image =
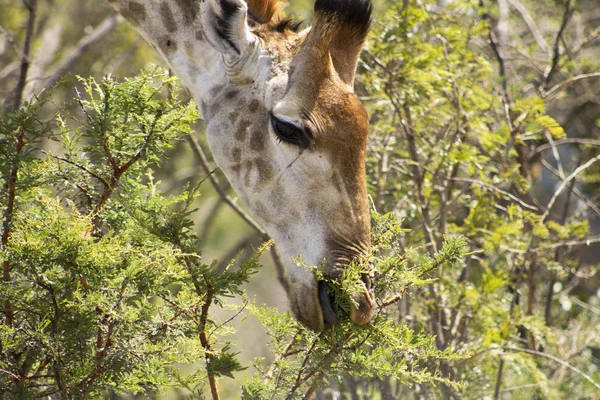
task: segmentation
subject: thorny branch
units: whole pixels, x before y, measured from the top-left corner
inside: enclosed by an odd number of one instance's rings
[[[11,169],[10,174],[5,184],[4,192],[7,193],[7,203],[3,218],[1,245],[2,251],[6,251],[11,231],[11,227],[16,197],[16,188],[20,163],[20,156],[25,144],[25,127],[21,125],[18,131],[16,140],[15,153]],[[7,325],[12,327],[13,321],[13,312],[11,304],[7,302],[3,305],[3,311],[5,315]],[[8,260],[3,260],[3,279],[6,283],[11,280],[10,273],[11,268]]]
[[[217,385],[216,378],[210,366],[212,358],[212,347],[207,334],[206,330],[209,308],[212,302],[215,293],[213,288],[207,284],[206,291],[206,296],[201,309],[199,332],[201,344],[205,351],[205,358],[207,375],[213,400],[219,400],[220,398]]]
[[[106,372],[106,367],[103,363],[108,353],[109,348],[111,347],[114,341],[113,338],[116,321],[111,317],[109,313],[106,313],[99,322],[97,331],[96,342],[96,361],[93,371],[88,376],[81,390],[81,396],[85,397],[96,380]],[[112,310],[118,310],[121,306],[128,283],[126,279],[121,286],[116,303]],[[106,335],[103,335],[103,330],[106,329]]]

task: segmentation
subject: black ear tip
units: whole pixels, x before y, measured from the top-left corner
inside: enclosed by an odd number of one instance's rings
[[[334,13],[343,22],[363,27],[367,27],[370,25],[372,9],[372,5],[371,0],[316,0],[315,5],[315,11]]]

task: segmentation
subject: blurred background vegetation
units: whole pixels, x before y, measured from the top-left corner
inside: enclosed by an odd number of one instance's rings
[[[372,33],[359,66],[356,90],[371,117],[371,137],[367,167],[374,208],[380,213],[392,212],[408,231],[399,238],[399,250],[433,255],[440,249],[445,233],[460,234],[467,238],[470,254],[461,266],[438,271],[436,284],[408,291],[393,312],[400,323],[436,334],[439,349],[470,350],[475,356],[468,361],[437,364],[444,377],[469,383],[467,395],[448,387],[440,392],[418,383],[409,391],[393,382],[346,377],[331,380],[332,388],[316,394],[320,398],[394,398],[456,398],[564,398],[568,395],[592,399],[599,395],[591,381],[600,382],[600,278],[598,274],[600,259],[600,163],[595,162],[600,153],[600,8],[595,0],[404,1],[378,0],[375,4]],[[82,87],[76,76],[133,76],[152,65],[163,63],[153,49],[104,2],[83,0],[25,1],[0,0],[0,98],[6,111],[54,86],[53,103],[68,103]],[[242,248],[249,250],[264,241],[208,185],[204,185],[193,216],[204,260],[218,259],[227,262]],[[167,153],[155,174],[164,193],[178,194],[190,178],[205,175],[187,141],[181,141]],[[276,272],[269,257],[262,257],[265,267],[247,284],[247,292],[259,302],[287,311],[286,292],[276,284]],[[258,357],[272,358],[263,328],[249,318],[231,342],[240,342],[243,361]],[[287,13],[310,24],[312,1],[290,1]],[[244,373],[234,381],[223,381],[223,398],[237,398]],[[24,54],[30,63],[20,100],[17,96]],[[48,140],[39,145],[47,151],[61,151],[55,142]],[[194,125],[199,143],[205,148],[201,121]],[[26,42],[29,21],[34,30],[30,47]],[[50,104],[40,111],[48,117],[53,113]],[[412,255],[411,262],[418,263],[419,255]]]

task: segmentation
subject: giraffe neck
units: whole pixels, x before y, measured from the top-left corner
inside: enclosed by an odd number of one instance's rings
[[[213,49],[204,36],[200,17],[199,2],[192,0],[179,0],[170,2],[159,0],[136,1],[128,0],[108,0],[115,10],[125,18],[147,42],[161,54],[169,66],[202,109],[204,105],[210,102],[214,95],[228,78],[224,69],[222,56]]]

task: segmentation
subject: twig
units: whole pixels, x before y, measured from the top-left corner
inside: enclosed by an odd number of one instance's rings
[[[2,251],[6,251],[10,234],[16,195],[16,187],[18,176],[20,154],[23,150],[25,143],[25,127],[21,125],[18,131],[16,143],[15,153],[10,174],[5,184],[5,192],[8,193],[6,203],[6,207],[3,218],[3,222],[1,242]],[[6,325],[11,327],[13,323],[13,313],[11,304],[8,301],[4,304],[3,309],[6,319]],[[11,268],[8,259],[5,259],[3,263],[3,279],[6,283],[11,279],[10,274]]]
[[[509,129],[511,137],[511,144],[506,149],[507,159],[508,155],[509,149],[514,146],[518,156],[520,166],[519,171],[524,178],[527,178],[529,174],[527,166],[527,160],[525,153],[524,145],[516,142],[517,130],[514,125],[511,116],[513,103],[508,86],[508,79],[506,71],[505,57],[502,53],[501,45],[495,35],[491,17],[487,16],[489,23],[489,32],[488,37],[490,45],[498,63],[502,89],[502,96],[504,116],[505,121]]]
[[[208,320],[208,312],[215,292],[208,284],[207,286],[206,297],[201,310],[199,332],[201,344],[205,351],[206,370],[213,400],[219,400],[220,398],[217,385],[216,378],[210,367],[210,365],[212,358],[212,348],[206,332],[206,327]]]
[[[576,182],[576,179],[574,179],[571,184],[569,190],[572,190],[573,194],[574,194],[589,207],[592,211],[596,213],[597,216],[600,216],[600,209],[585,195],[576,187],[574,186],[574,182]],[[542,165],[545,167],[556,176],[560,178],[560,173],[554,168],[544,159],[542,159]],[[561,178],[564,179],[564,174]],[[576,165],[579,166],[580,164]]]
[[[198,241],[199,243],[204,244],[207,242],[209,235],[210,229],[218,214],[219,209],[223,203],[223,200],[220,196],[212,206],[208,212],[208,216],[206,218],[203,223],[203,228]]]
[[[585,379],[598,389],[600,389],[600,384],[593,379],[582,371],[567,362],[549,354],[530,349],[511,347],[513,346],[508,346],[504,349],[516,352],[522,352],[546,358],[556,362],[565,367],[568,368]]]
[[[547,206],[547,210],[543,213],[540,219],[540,223],[543,223],[548,216],[552,208],[558,197],[567,186],[571,180],[573,180],[577,175],[583,171],[588,168],[596,162],[600,160],[600,154],[574,170],[573,173],[566,178],[555,192],[552,197]]]
[[[103,316],[103,317],[99,324],[97,333],[96,346],[96,362],[93,371],[89,374],[85,385],[81,391],[81,396],[86,397],[94,382],[107,371],[107,367],[102,365],[110,347],[113,343],[114,330],[116,321],[111,319],[108,313]],[[128,280],[125,280],[121,286],[116,303],[112,310],[117,310],[121,307],[128,284]],[[107,324],[108,327],[107,332],[105,337],[102,337],[102,327]]]
[[[26,31],[25,41],[23,51],[23,55],[21,59],[20,71],[18,81],[15,90],[13,106],[13,110],[18,110],[21,104],[23,93],[25,86],[28,71],[30,63],[29,56],[34,35],[37,5],[37,0],[23,0],[24,3],[29,12],[29,16]]]
[[[9,375],[15,379],[19,379],[19,377],[13,373],[7,370],[5,370],[1,368],[0,369],[0,373],[3,373]]]
[[[513,294],[510,305],[509,312],[510,318],[512,319],[514,315],[514,310],[520,297],[519,288],[527,262],[527,255],[531,253],[531,251],[535,238],[532,234],[527,248],[523,255],[525,255],[521,264],[512,271],[511,270],[510,276],[516,275],[513,288]],[[505,362],[504,358],[501,357],[499,364],[495,386],[494,395],[494,400],[498,400],[500,397],[502,383],[503,371]],[[506,352],[506,349],[502,351]]]
[[[600,140],[589,139],[569,138],[559,140],[554,141],[554,146],[557,146],[565,144],[576,144],[589,145],[593,146],[600,147]],[[533,151],[532,156],[540,153],[548,149],[551,145],[549,142],[538,147]]]
[[[401,108],[395,105],[395,101],[391,101],[400,116],[404,115],[407,121],[402,123],[408,143],[409,151],[413,164],[412,168],[413,178],[417,187],[418,194],[417,198],[421,212],[419,213],[421,217],[424,228],[428,235],[430,244],[427,248],[432,257],[437,251],[437,242],[432,230],[428,204],[423,192],[423,175],[420,166],[416,143],[416,136],[413,127],[412,118],[409,105],[408,103],[404,103]],[[393,98],[392,94],[388,92],[388,97],[392,100]]]
[[[406,286],[395,296],[385,301],[378,306],[379,310],[394,304],[401,299],[406,290],[409,286]],[[438,268],[443,264],[448,261],[448,257],[437,261],[432,264],[427,268],[420,273],[419,278],[429,272]]]
[[[531,252],[536,253],[545,252],[550,249],[553,249],[561,247],[569,247],[583,245],[589,245],[593,244],[600,243],[600,235],[595,237],[586,239],[578,240],[566,241],[562,241],[555,243],[543,246],[538,247],[531,249]]]
[[[492,191],[495,191],[507,197],[516,202],[525,208],[535,211],[538,211],[538,208],[529,204],[513,195],[510,193],[498,188],[495,186],[479,180],[467,178],[454,177],[450,180],[460,181],[483,186]]]
[[[303,362],[299,369],[296,379],[293,385],[287,398],[288,400],[292,398],[294,394],[301,384],[306,381],[306,377],[302,380],[302,374],[316,346],[320,341],[320,336],[315,338],[311,346],[306,353],[305,358],[304,356]]]
[[[508,0],[511,6],[513,6],[519,13],[541,49],[546,55],[551,56],[551,52],[548,45],[539,31],[536,26],[535,22],[529,13],[527,9],[522,3],[517,0]]]
[[[573,11],[571,8],[571,0],[567,0],[565,4],[565,9],[562,20],[561,25],[557,34],[555,38],[553,49],[553,54],[551,63],[550,67],[544,75],[541,86],[542,92],[547,87],[551,80],[554,74],[557,70],[558,63],[561,55],[560,50],[560,43],[565,29],[572,15]]]
[[[48,155],[57,160],[62,161],[74,166],[79,169],[85,172],[99,181],[106,187],[108,187],[109,183],[102,177],[85,167],[70,160],[66,158],[49,153],[44,150],[40,150],[43,154]]]
[[[579,81],[592,78],[600,78],[600,72],[593,72],[595,73],[584,74],[575,76],[564,81],[554,86],[546,91],[542,91],[541,96],[545,98],[549,99],[559,92],[561,90],[569,87]]]
[[[304,397],[304,400],[310,400],[313,395],[316,391],[324,376],[324,372],[322,372],[318,374],[313,383],[307,391]]]
[[[13,35],[5,28],[1,25],[0,26],[0,34],[6,38],[6,40],[11,46],[15,52],[18,56],[18,57],[23,58],[24,56],[23,52],[21,50],[18,46],[15,40]]]
[[[244,253],[251,244],[256,241],[256,235],[252,234],[248,234],[236,243],[224,257],[222,257],[220,261],[214,268],[215,271],[220,274],[224,271],[231,261],[234,258],[241,253]]]

